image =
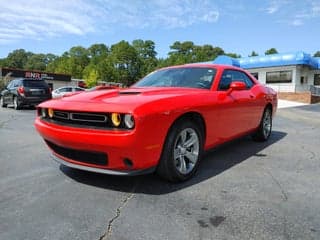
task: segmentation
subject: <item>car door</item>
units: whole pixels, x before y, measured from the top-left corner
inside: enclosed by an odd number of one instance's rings
[[[218,88],[218,91],[224,92],[224,97],[220,98],[220,102],[221,106],[220,111],[219,118],[221,126],[220,126],[222,136],[219,136],[223,139],[229,139],[237,135],[240,135],[254,128],[253,124],[257,116],[259,108],[256,105],[256,97],[253,91],[251,91],[255,84],[244,72],[238,70],[230,69],[225,69],[221,77]],[[230,86],[232,82],[243,82],[248,87],[243,90],[234,90],[230,92],[228,91]]]
[[[14,86],[15,85],[17,84],[17,80],[13,80],[8,84],[7,88],[4,93],[4,97],[5,103],[7,103],[11,104],[13,101],[13,93],[15,89]]]

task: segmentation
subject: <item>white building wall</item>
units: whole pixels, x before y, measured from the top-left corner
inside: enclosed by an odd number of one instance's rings
[[[46,80],[47,83],[53,84],[53,90],[61,87],[68,86],[75,86],[75,83],[71,81],[64,81],[50,80]]]
[[[270,87],[279,92],[295,92],[298,80],[300,84],[300,74],[297,69],[297,66],[282,66],[280,67],[272,67],[264,68],[246,69],[251,73],[258,73],[258,80],[263,84],[265,84]],[[267,72],[282,71],[288,71],[291,70],[292,72],[292,82],[290,83],[280,83],[266,84],[266,78]]]

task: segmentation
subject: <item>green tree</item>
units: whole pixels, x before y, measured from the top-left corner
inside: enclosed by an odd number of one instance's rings
[[[138,80],[139,76],[139,65],[138,56],[136,51],[135,48],[125,41],[120,41],[120,42],[111,46],[111,56],[110,60],[115,70],[116,75],[115,77],[118,82],[123,83],[123,84],[128,86]]]
[[[241,55],[234,53],[228,53],[224,54],[226,55],[233,58],[241,58]]]
[[[46,70],[49,72],[59,73],[68,74],[72,74],[70,63],[70,57],[68,52],[65,52],[61,55],[63,56],[58,57],[48,64]]]
[[[169,52],[169,56],[168,61],[169,65],[176,65],[181,64],[190,63],[195,61],[194,52],[195,46],[193,42],[191,41],[179,42],[181,41],[176,41],[170,47],[171,51]]]
[[[83,79],[85,79],[86,84],[88,87],[92,87],[97,85],[99,76],[98,77],[98,73],[97,66],[93,64],[88,64],[90,65],[86,66],[83,72]]]
[[[225,53],[224,50],[219,47],[213,47],[212,45],[206,44],[207,45],[200,46],[196,46],[195,45],[194,50],[193,62],[201,62],[210,61],[214,60],[217,56],[226,54]]]
[[[260,54],[256,53],[258,52],[252,51],[250,55],[247,56],[249,57],[258,56]]]
[[[89,58],[87,49],[84,48],[80,46],[74,46],[76,47],[72,47],[69,51],[69,62],[68,60],[70,71],[71,69],[71,75],[75,78],[81,79],[83,74],[83,71],[88,64],[89,64],[90,60]]]
[[[27,61],[24,66],[25,69],[35,70],[39,70],[44,71],[46,70],[46,55],[44,54],[32,54],[27,60]]]
[[[155,50],[155,44],[153,41],[149,40],[144,41],[140,39],[139,39],[132,41],[132,45],[136,51],[138,58],[139,77],[141,77],[152,71],[157,67],[158,61],[156,57],[157,53]]]
[[[28,58],[32,56],[34,54],[30,52],[27,52],[23,49],[18,49],[8,54],[8,55],[6,59],[6,67],[18,68],[23,69],[28,60]]]
[[[320,51],[318,51],[312,56],[315,57],[320,57]]]
[[[87,49],[88,53],[88,56],[90,60],[90,63],[97,64],[107,58],[109,54],[109,50],[107,46],[104,44],[93,44]]]
[[[271,48],[265,51],[265,55],[276,54],[279,52],[274,48]]]

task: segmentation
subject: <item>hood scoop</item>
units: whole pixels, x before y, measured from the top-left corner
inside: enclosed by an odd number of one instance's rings
[[[136,95],[141,94],[141,92],[135,91],[121,91],[120,90],[119,95]]]

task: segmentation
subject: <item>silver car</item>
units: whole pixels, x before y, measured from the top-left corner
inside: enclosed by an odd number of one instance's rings
[[[85,89],[83,88],[72,86],[64,86],[66,87],[61,87],[56,89],[53,91],[52,92],[52,98],[58,98],[62,97],[66,94],[74,92],[85,91]]]

